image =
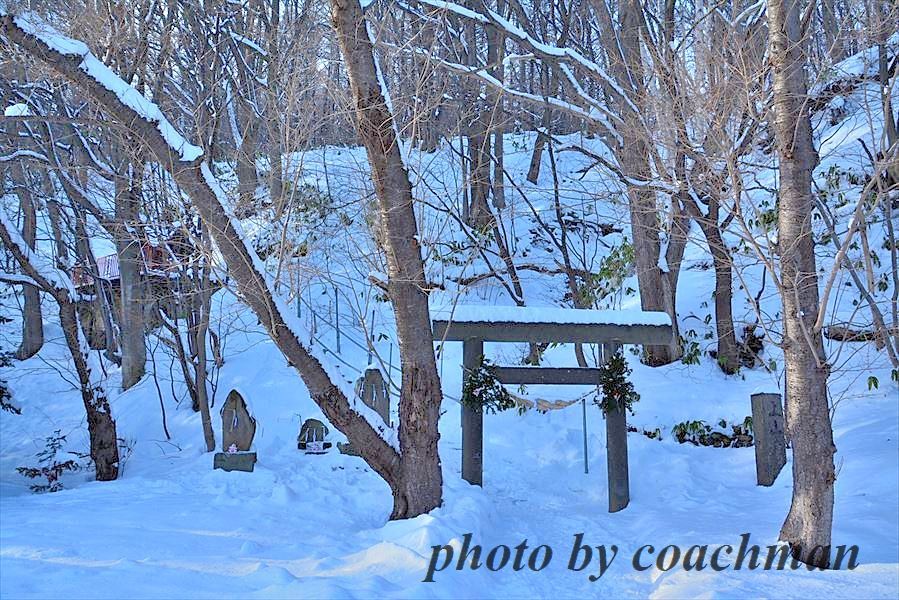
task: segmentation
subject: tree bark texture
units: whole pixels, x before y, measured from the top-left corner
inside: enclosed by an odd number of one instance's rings
[[[830,547],[834,497],[834,446],[827,393],[828,368],[820,333],[813,330],[819,307],[818,285],[811,222],[813,206],[811,178],[817,159],[813,144],[804,67],[806,60],[799,19],[800,4],[795,0],[768,0],[769,49],[773,78],[773,124],[780,174],[778,214],[778,233],[784,317],[784,351],[786,375],[786,429],[793,451],[793,493],[791,506],[779,537],[791,545],[794,555],[805,563],[827,567],[828,553],[814,551],[816,546]]]

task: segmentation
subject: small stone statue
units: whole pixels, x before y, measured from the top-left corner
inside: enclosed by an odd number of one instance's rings
[[[243,397],[235,390],[231,390],[221,410],[222,424],[222,452],[217,453],[214,458],[214,469],[222,469],[226,471],[238,470],[252,473],[256,460],[256,453],[251,451],[252,444],[256,429],[256,421],[249,412]]]
[[[324,454],[326,450],[332,446],[331,442],[324,441],[330,430],[320,420],[314,419],[307,419],[302,425],[297,439],[298,445],[298,449],[303,450],[308,454]]]
[[[243,398],[235,389],[229,393],[221,410],[222,422],[222,450],[226,452],[233,443],[239,452],[250,451],[256,428],[256,421],[250,414]]]

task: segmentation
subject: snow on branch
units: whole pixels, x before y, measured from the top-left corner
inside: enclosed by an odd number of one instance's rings
[[[591,102],[589,109],[553,96],[542,96],[515,89],[508,86],[488,72],[486,68],[461,64],[438,57],[424,49],[414,48],[402,48],[382,41],[380,45],[399,51],[410,52],[425,58],[450,71],[460,74],[476,77],[492,88],[511,97],[521,99],[536,105],[547,105],[576,117],[584,119],[600,126],[606,134],[612,137],[621,145],[622,139],[614,126],[605,115],[609,114],[618,120],[617,116],[600,109],[599,103]]]
[[[45,162],[49,162],[45,155],[29,150],[16,150],[10,154],[0,155],[0,163],[18,160],[25,158],[29,158]]]
[[[54,265],[51,261],[32,250],[22,237],[15,225],[8,217],[4,211],[0,209],[0,237],[10,250],[24,272],[25,279],[19,282],[35,284],[56,296],[61,293],[71,302],[75,301],[78,296],[74,285],[70,277]]]
[[[519,27],[492,10],[486,8],[486,13],[480,13],[451,2],[440,0],[420,0],[420,3],[438,9],[446,10],[464,18],[474,20],[480,23],[498,28],[508,37],[514,39],[533,51],[536,55],[551,59],[568,60],[580,66],[593,77],[602,81],[636,113],[640,114],[639,110],[628,94],[617,83],[600,65],[568,47],[559,47],[539,41]]]
[[[40,287],[35,280],[27,276],[15,273],[9,273],[5,271],[0,271],[0,282],[16,285],[30,285],[36,287]]]
[[[111,93],[143,119],[155,126],[171,148],[178,153],[181,159],[188,162],[198,159],[203,153],[202,149],[188,142],[163,115],[158,106],[120,78],[91,53],[87,45],[80,41],[64,37],[33,15],[11,16],[14,25],[27,34],[39,39],[48,49],[64,56],[81,58],[80,69]],[[0,9],[0,17],[9,17],[5,9]]]
[[[229,34],[232,39],[250,49],[259,55],[264,59],[268,59],[268,53],[255,42],[251,39],[245,36],[239,34],[229,29]]]
[[[33,17],[13,16],[0,7],[0,31],[35,57],[47,63],[94,98],[112,117],[129,126],[154,154],[163,167],[169,170],[176,182],[188,195],[213,234],[216,243],[247,302],[268,330],[274,342],[300,373],[312,396],[332,423],[346,433],[350,429],[369,445],[381,443],[377,448],[377,461],[368,463],[380,472],[386,472],[399,455],[395,433],[375,413],[351,404],[356,393],[350,381],[329,358],[306,342],[311,336],[275,289],[274,282],[231,211],[224,191],[203,157],[202,149],[189,143],[166,119],[156,104],[142,95],[92,55],[84,43],[63,36]],[[37,264],[52,286],[75,293],[71,281],[59,271]],[[34,256],[26,246],[16,241],[23,255]],[[3,227],[21,240],[14,228],[9,228],[4,215]]]

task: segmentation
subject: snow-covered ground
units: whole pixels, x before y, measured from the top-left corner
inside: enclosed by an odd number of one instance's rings
[[[65,475],[62,492],[34,495],[15,467],[35,464],[44,439],[57,429],[67,436],[65,450],[87,451],[84,411],[68,371],[68,363],[51,301],[45,300],[46,346],[39,356],[0,370],[22,415],[0,412],[0,598],[91,597],[583,597],[898,597],[899,589],[899,396],[885,357],[864,343],[846,346],[831,382],[838,470],[833,545],[858,546],[858,567],[850,571],[683,570],[634,569],[630,559],[642,547],[738,546],[744,533],[760,546],[774,544],[791,499],[790,463],[771,488],[756,486],[753,448],[716,449],[677,443],[670,431],[677,422],[738,423],[750,414],[750,394],[782,388],[782,357],[768,343],[763,358],[774,363],[773,373],[758,367],[727,378],[707,355],[696,364],[648,368],[627,353],[640,399],[628,420],[636,429],[661,430],[661,441],[633,432],[629,437],[631,505],[619,513],[607,513],[604,421],[598,406],[586,404],[589,473],[584,473],[582,404],[545,413],[486,415],[484,488],[472,487],[460,479],[460,344],[447,343],[439,363],[446,398],[440,425],[445,488],[444,506],[416,519],[390,523],[391,498],[387,486],[360,459],[336,453],[312,457],[296,450],[296,436],[302,419],[323,418],[298,377],[248,312],[226,289],[215,296],[213,322],[224,332],[225,365],[217,375],[215,416],[229,389],[241,389],[259,423],[255,444],[260,459],[253,473],[213,471],[211,454],[204,452],[201,425],[163,348],[150,339],[156,374],[110,400],[120,436],[130,449],[119,481],[98,483],[86,472]],[[296,278],[313,278],[303,295],[325,316],[333,307],[331,280],[341,286],[342,343],[339,360],[351,380],[369,362],[351,318],[373,311],[380,358],[389,361],[390,315],[385,305],[368,300],[366,277],[383,269],[371,240],[337,222],[306,238],[311,259]],[[334,148],[296,158],[294,183],[319,187],[338,199],[366,197],[370,186],[363,150]],[[466,533],[483,548],[481,561],[494,546],[548,545],[554,554],[546,569],[455,570],[456,561],[423,583],[435,545],[460,548]],[[680,326],[708,350],[714,273],[699,240],[688,248],[678,290]],[[821,118],[822,174],[833,164],[855,169],[864,162],[854,138],[873,134],[856,98],[844,100],[850,116],[834,126]],[[566,202],[627,228],[624,205],[594,198],[604,176],[578,173],[590,160],[567,152],[559,163]],[[448,151],[412,156],[417,197],[433,203],[457,197],[461,181]],[[738,322],[754,320],[748,297],[758,292],[762,268],[748,252],[738,255],[740,282],[735,282],[734,314]],[[589,546],[617,546],[618,554],[600,579],[598,557],[581,572],[567,568],[576,534]],[[525,296],[531,306],[561,306],[564,289],[561,280],[524,273]],[[510,135],[506,168],[523,182],[532,139]],[[465,303],[511,304],[500,288],[487,282],[474,286]],[[456,268],[432,259],[430,278],[443,282],[478,269],[477,263]],[[539,183],[522,188],[539,208],[551,199],[546,168]],[[487,354],[498,362],[514,362],[525,350],[518,346],[488,345]],[[528,397],[574,398],[590,390],[531,387]],[[831,296],[832,314],[857,315],[852,291]],[[437,221],[422,220],[422,240],[429,249],[446,234]],[[16,346],[19,322],[0,325],[2,351]],[[574,366],[570,347],[549,350],[548,364]],[[776,327],[779,303],[770,283],[762,307]],[[336,333],[322,317],[316,329],[320,342],[335,350]],[[520,249],[529,246],[527,210],[517,215]],[[620,295],[608,307],[629,310],[640,306],[636,295]],[[364,221],[364,202],[342,209],[358,224]],[[533,250],[527,260],[552,264],[548,253]],[[14,302],[7,292],[1,314],[14,315]],[[161,396],[171,440],[162,430]],[[110,368],[110,389],[117,389],[117,370]],[[822,246],[822,266],[829,269],[828,248]],[[311,311],[304,305],[300,317],[311,325]],[[610,246],[621,243],[618,234],[603,238]],[[216,437],[221,440],[221,419],[215,418]],[[632,275],[621,287],[636,287]]]
[[[155,387],[150,378],[111,402],[121,435],[134,447],[118,482],[94,483],[86,473],[67,476],[65,491],[33,495],[13,468],[32,463],[44,436],[59,428],[75,447],[87,447],[82,411],[77,395],[53,370],[60,353],[58,330],[50,329],[51,347],[38,357],[3,371],[24,414],[0,416],[2,445],[0,501],[0,597],[400,597],[643,596],[785,596],[894,597],[899,581],[896,507],[899,503],[899,409],[894,386],[868,393],[862,380],[853,386],[835,414],[838,479],[833,544],[859,545],[859,567],[853,571],[805,572],[647,570],[637,573],[629,562],[639,546],[738,545],[744,532],[758,545],[773,544],[790,501],[789,464],[772,488],[756,487],[753,448],[714,449],[630,434],[631,505],[620,513],[608,514],[603,421],[598,407],[587,404],[589,474],[583,473],[581,405],[547,413],[503,414],[486,416],[484,489],[461,482],[459,405],[447,399],[441,425],[441,448],[446,486],[445,505],[426,516],[389,523],[390,490],[360,459],[341,455],[309,456],[296,450],[295,438],[301,418],[321,417],[298,378],[268,339],[258,330],[232,340],[218,389],[244,389],[260,426],[256,438],[259,460],[254,473],[212,471],[212,455],[203,453],[199,419],[186,404],[167,406],[171,442],[165,441]],[[648,369],[633,361],[635,385],[642,396],[631,423],[642,428],[665,427],[687,419],[740,419],[749,413],[749,393],[772,387],[768,377],[749,372],[744,380],[723,377],[713,364]],[[497,545],[550,545],[555,555],[543,571],[446,570],[436,574],[434,583],[423,583],[433,545],[460,544],[466,532],[487,551]],[[581,573],[567,569],[574,536],[582,532],[586,545],[617,545],[620,554],[599,581],[588,580],[599,572],[597,558]],[[450,395],[458,395],[460,349],[450,347],[442,363],[444,385]]]

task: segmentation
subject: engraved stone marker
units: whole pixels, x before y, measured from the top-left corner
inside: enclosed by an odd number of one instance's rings
[[[757,485],[769,486],[773,484],[786,462],[786,445],[784,429],[784,420],[780,394],[760,393],[751,395],[752,415],[752,425],[755,444],[755,450],[757,477]]]

